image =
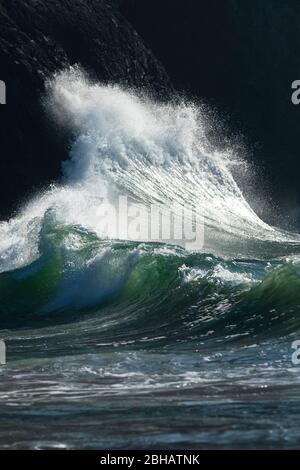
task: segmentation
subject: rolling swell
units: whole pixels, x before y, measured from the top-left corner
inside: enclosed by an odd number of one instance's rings
[[[65,346],[67,351],[76,335],[76,323],[82,340],[86,340],[93,350],[95,340],[105,348],[117,343],[120,347],[157,348],[220,348],[221,344],[241,343],[246,344],[258,338],[282,337],[298,331],[300,326],[299,311],[300,268],[298,261],[232,260],[225,260],[217,256],[198,253],[188,253],[183,248],[170,245],[124,241],[101,240],[95,234],[74,226],[61,228],[48,224],[42,228],[40,236],[39,257],[29,265],[0,274],[0,316],[2,328],[16,329],[49,327],[56,328],[54,335],[65,336]],[[73,325],[70,331],[68,325]]]

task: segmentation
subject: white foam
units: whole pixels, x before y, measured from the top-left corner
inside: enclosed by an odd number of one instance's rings
[[[298,237],[277,231],[260,220],[244,198],[230,171],[231,159],[237,160],[237,156],[210,150],[205,137],[205,117],[200,109],[192,104],[158,104],[116,86],[106,86],[89,82],[79,69],[71,69],[55,76],[48,84],[48,106],[59,123],[72,127],[74,138],[69,160],[63,165],[64,177],[63,185],[46,191],[35,198],[13,219],[0,225],[0,272],[26,265],[38,256],[39,235],[45,215],[51,209],[55,223],[63,225],[76,224],[97,232],[98,226],[96,211],[103,197],[114,198],[118,195],[129,195],[146,204],[159,203],[169,207],[174,203],[192,207],[205,219],[205,250],[218,251],[220,239],[225,247],[237,240],[274,240],[298,242]]]

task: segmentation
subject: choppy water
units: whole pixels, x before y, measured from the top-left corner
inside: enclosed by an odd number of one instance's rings
[[[0,368],[0,448],[270,448],[297,447],[300,439],[300,408],[298,403],[300,371],[292,362],[292,342],[300,337],[300,236],[271,228],[260,220],[248,205],[231,173],[231,166],[238,163],[235,156],[213,150],[206,141],[204,112],[190,104],[159,105],[118,88],[91,84],[76,70],[58,75],[49,85],[48,105],[61,125],[70,125],[75,136],[69,159],[64,165],[65,181],[61,187],[53,187],[26,204],[17,217],[0,225],[0,335],[7,343],[7,366]],[[176,244],[114,239],[98,228],[97,209],[103,197],[114,201],[120,193],[145,204],[158,203],[168,208],[173,203],[193,206],[205,220],[205,241],[201,250],[192,251]]]

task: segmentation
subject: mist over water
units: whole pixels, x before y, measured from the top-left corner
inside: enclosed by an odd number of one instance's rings
[[[204,110],[191,103],[159,104],[142,95],[114,86],[104,86],[90,81],[76,68],[58,74],[48,83],[47,108],[62,130],[67,127],[74,137],[69,157],[63,164],[63,182],[44,191],[26,204],[16,217],[0,224],[0,338],[6,340],[8,365],[0,370],[0,409],[7,419],[9,433],[0,429],[0,446],[11,448],[70,448],[74,447],[117,448],[274,447],[293,447],[299,440],[299,411],[296,407],[300,376],[291,361],[291,342],[299,335],[300,237],[267,225],[254,213],[230,171],[240,160],[232,151],[223,152],[213,149],[206,137],[207,122]],[[164,208],[191,206],[204,220],[204,247],[192,252],[179,244],[155,243],[150,240],[114,239],[99,224],[98,209],[104,199],[114,203],[121,194],[145,205],[158,204]],[[16,426],[21,419],[24,427]],[[66,414],[70,428],[65,425]]]

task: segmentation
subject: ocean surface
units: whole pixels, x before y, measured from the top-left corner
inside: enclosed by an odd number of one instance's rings
[[[246,163],[232,151],[218,151],[208,142],[205,110],[191,103],[159,104],[142,95],[114,86],[105,86],[91,82],[76,68],[56,75],[48,84],[45,105],[57,123],[58,132],[71,131],[73,136],[69,159],[63,163],[64,180],[59,186],[53,185],[26,202],[14,218],[0,223],[0,337],[7,346],[7,364],[0,367],[0,448],[5,449],[138,449],[298,448],[300,440],[300,367],[292,362],[292,343],[300,338],[300,235],[271,227],[259,219],[245,199],[234,176],[236,166],[242,171]],[[122,196],[148,207],[191,207],[204,225],[204,240],[200,247],[192,249],[183,241],[139,239],[114,236],[114,217],[107,213],[106,224],[100,224],[99,208],[105,199],[113,205]]]

